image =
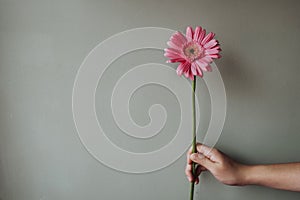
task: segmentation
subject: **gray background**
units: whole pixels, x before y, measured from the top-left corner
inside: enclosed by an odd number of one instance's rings
[[[187,199],[189,186],[184,175],[185,156],[183,156],[170,166],[159,171],[141,175],[127,174],[113,170],[96,161],[85,149],[78,138],[72,117],[71,101],[72,89],[76,73],[85,56],[93,47],[106,38],[118,32],[132,28],[148,26],[164,27],[183,31],[187,25],[202,25],[210,31],[216,32],[223,49],[223,59],[216,61],[225,83],[228,100],[228,112],[225,126],[217,147],[239,161],[251,164],[299,161],[300,120],[299,109],[299,69],[300,1],[285,0],[279,1],[238,1],[210,0],[204,1],[154,0],[150,1],[132,0],[89,1],[65,0],[31,1],[0,0],[0,7],[0,200],[101,199],[105,200],[128,199]],[[106,116],[110,110],[103,105],[114,79],[104,79],[97,90],[97,117],[104,120],[105,128],[111,140],[123,148],[133,151],[141,152],[155,149],[169,141],[178,126],[178,106],[174,96],[162,87],[152,85],[141,88],[131,99],[131,112],[137,123],[144,124],[148,122],[147,110],[150,105],[158,102],[164,105],[170,114],[165,128],[157,139],[149,141],[139,141],[124,136]],[[239,187],[226,186],[217,182],[208,172],[201,176],[201,184],[197,188],[197,199],[300,199],[300,194],[255,186]],[[118,67],[123,66],[122,70],[127,69],[138,63],[151,62],[165,62],[160,51],[145,50],[122,57],[111,65],[109,73],[113,74],[119,72]],[[207,92],[200,80],[197,89],[203,93],[201,103],[203,116],[209,116]],[[204,117],[199,135],[204,131],[208,120]]]

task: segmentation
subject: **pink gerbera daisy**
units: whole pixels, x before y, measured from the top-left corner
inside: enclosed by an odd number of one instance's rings
[[[165,49],[165,54],[163,54],[171,60],[166,61],[170,63],[178,62],[180,63],[177,69],[177,74],[180,75],[184,74],[188,78],[194,81],[194,76],[203,76],[203,71],[212,71],[210,64],[215,58],[219,58],[221,57],[219,53],[221,50],[218,41],[214,38],[215,34],[211,32],[206,35],[206,31],[199,26],[193,31],[192,27],[187,27],[185,37],[181,32],[177,32],[173,34],[167,44],[168,44],[169,48]]]

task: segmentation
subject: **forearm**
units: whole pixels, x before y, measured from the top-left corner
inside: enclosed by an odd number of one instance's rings
[[[286,164],[261,165],[248,166],[244,166],[244,184],[246,185],[250,185],[252,184],[265,186],[280,189],[295,191],[300,191],[300,163],[288,163]]]

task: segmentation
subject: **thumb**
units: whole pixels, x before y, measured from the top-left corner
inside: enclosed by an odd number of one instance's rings
[[[193,153],[192,155],[191,153],[190,159],[194,162],[204,167],[210,171],[211,171],[211,170],[214,166],[215,165],[214,162],[213,162],[208,158],[203,155],[204,154],[198,153]]]

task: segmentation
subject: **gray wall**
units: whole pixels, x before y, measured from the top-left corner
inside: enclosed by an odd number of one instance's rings
[[[199,1],[159,0],[145,1],[137,0],[75,1],[1,0],[0,7],[0,200],[104,199],[122,199],[126,200],[135,199],[188,199],[188,185],[183,171],[186,160],[184,156],[168,167],[158,171],[140,175],[123,173],[110,169],[93,158],[86,150],[77,135],[72,116],[71,98],[73,84],[77,70],[88,52],[101,41],[115,33],[135,27],[154,26],[183,30],[188,25],[201,25],[216,33],[222,45],[222,59],[216,62],[220,70],[225,83],[228,100],[228,111],[225,126],[217,147],[239,161],[251,164],[299,161],[300,98],[299,91],[300,13],[300,1],[266,1],[254,0],[250,1],[216,0]],[[148,119],[143,108],[154,102],[165,104],[172,114],[160,140],[146,141],[141,142],[123,136],[110,119],[104,122],[113,142],[125,148],[136,151],[146,151],[161,145],[170,140],[178,121],[175,102],[168,92],[159,87],[151,86],[141,89],[132,99],[132,114],[139,124],[146,123]],[[201,184],[197,188],[197,199],[262,199],[300,199],[300,194],[255,186],[239,187],[231,187],[220,184],[207,172],[201,176]],[[153,51],[139,51],[135,56],[129,55],[121,62],[128,67],[134,62],[164,62],[161,52]],[[104,118],[109,110],[100,103],[96,103],[98,118]],[[118,62],[109,68],[117,73]],[[98,87],[97,98],[106,92]],[[150,90],[153,98],[145,98]],[[105,80],[107,85],[113,84],[111,80]],[[203,87],[200,81],[197,88]],[[207,103],[204,97],[202,103]]]

